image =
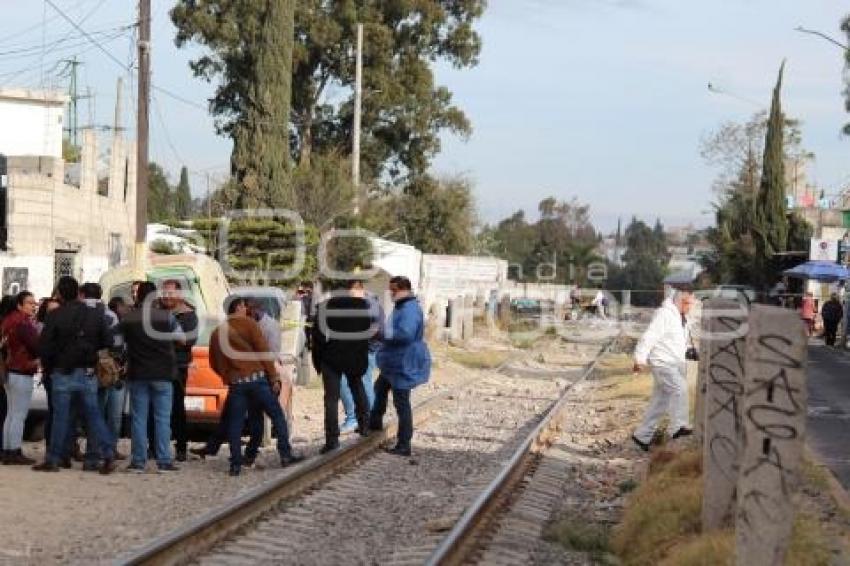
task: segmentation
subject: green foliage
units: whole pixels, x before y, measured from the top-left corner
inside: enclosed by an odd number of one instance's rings
[[[192,201],[187,169],[184,165],[181,169],[179,183],[174,192],[174,212],[176,217],[182,219],[186,219],[190,218],[192,211]]]
[[[654,306],[659,303],[665,274],[670,257],[663,227],[658,220],[654,229],[634,217],[625,232],[626,250],[623,256],[624,267],[611,267],[605,286],[613,291],[627,289],[638,292],[632,292],[632,304],[639,306]]]
[[[602,261],[596,254],[598,238],[589,218],[589,206],[581,204],[575,198],[570,201],[559,201],[549,196],[538,204],[540,219],[534,223],[527,222],[523,211],[518,211],[493,227],[485,227],[482,233],[488,243],[492,254],[507,259],[511,267],[509,274],[511,278],[521,281],[543,280],[555,283],[576,282],[586,284],[588,268],[591,264]]]
[[[179,47],[196,41],[209,49],[190,64],[195,76],[220,83],[211,102],[211,112],[219,118],[218,131],[234,140],[231,167],[239,190],[235,196],[236,206],[240,208],[271,207],[290,207],[294,201],[287,172],[289,142],[288,131],[290,111],[295,0],[180,0],[171,12],[171,18],[177,28],[176,43]]]
[[[813,230],[810,224],[796,214],[787,212],[785,198],[787,179],[784,169],[784,163],[799,163],[813,156],[802,147],[798,121],[785,118],[781,111],[780,93],[782,74],[781,68],[769,117],[759,113],[744,125],[726,124],[703,145],[703,156],[711,163],[725,167],[716,185],[721,196],[715,207],[716,225],[707,231],[707,238],[714,250],[701,260],[714,283],[750,284],[758,288],[768,287],[777,277],[776,264],[770,259],[774,252],[788,250],[806,250]],[[789,181],[797,183],[796,174]],[[763,156],[759,156],[758,149],[762,148]],[[728,171],[736,171],[732,178]]]
[[[288,130],[293,134],[288,148],[301,164],[307,164],[315,153],[349,152],[353,108],[354,54],[357,22],[364,24],[364,74],[362,114],[362,177],[367,183],[386,178],[416,177],[425,173],[432,157],[439,151],[442,130],[468,135],[471,128],[463,112],[453,104],[450,90],[436,84],[431,66],[439,61],[460,68],[476,65],[482,42],[472,26],[484,11],[485,0],[394,0],[386,2],[303,0],[286,2],[265,0],[180,0],[170,14],[177,29],[176,43],[179,47],[195,41],[208,49],[190,65],[197,76],[219,83],[210,111],[219,118],[219,133],[248,142],[234,147],[234,166],[240,183],[250,176],[239,173],[242,161],[252,157],[247,153],[265,148],[256,144],[276,132],[274,143],[282,142]],[[291,73],[287,73],[289,57],[286,50],[262,42],[294,37]],[[277,17],[282,7],[294,5],[294,25]],[[290,97],[282,92],[291,75],[291,117],[283,109]],[[245,135],[242,124],[257,135]],[[285,58],[287,68],[277,63]],[[267,34],[265,25],[275,28]],[[262,122],[268,130],[259,131]]]
[[[67,163],[79,163],[81,158],[81,148],[78,146],[73,144],[67,139],[62,139],[62,154],[63,160]]]
[[[469,181],[460,177],[439,181],[427,176],[414,179],[405,186],[405,191],[373,198],[364,213],[366,227],[380,235],[392,235],[394,239],[403,240],[425,253],[446,254],[465,254],[470,251],[473,241],[472,229],[475,223],[474,204]]]
[[[149,222],[161,222],[174,216],[174,196],[166,174],[162,167],[154,162],[150,162],[148,166],[148,189],[147,210]]]
[[[757,267],[766,267],[764,260],[776,253],[785,251],[788,243],[788,220],[786,214],[784,152],[783,134],[784,130],[784,120],[781,108],[781,90],[784,62],[780,68],[776,85],[774,89],[765,142],[762,176],[756,202],[753,229],[757,252]]]
[[[308,161],[300,163],[294,168],[292,181],[295,198],[295,210],[299,213],[306,223],[321,227],[330,225],[333,220],[351,212],[353,208],[355,190],[351,179],[350,160],[337,153],[315,155]]]
[[[149,246],[150,251],[156,254],[165,255],[174,255],[180,253],[180,250],[171,242],[164,240],[154,240]]]

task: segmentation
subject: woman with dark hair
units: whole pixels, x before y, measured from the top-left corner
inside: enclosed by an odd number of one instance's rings
[[[38,368],[38,333],[33,319],[36,313],[37,303],[32,293],[23,290],[15,298],[16,309],[4,318],[0,327],[6,346],[6,372],[5,389],[7,401],[7,413],[3,427],[3,465],[31,465],[36,461],[23,455],[21,448],[25,421],[30,405],[33,389],[33,377]]]
[[[15,309],[15,295],[4,295],[0,301],[0,323],[10,313]],[[7,415],[7,400],[5,387],[0,387],[0,423],[4,423]],[[0,426],[0,448],[3,441],[2,426]],[[3,355],[5,360],[5,346],[0,349],[0,355]],[[0,374],[0,379],[4,384],[6,378],[5,374]]]

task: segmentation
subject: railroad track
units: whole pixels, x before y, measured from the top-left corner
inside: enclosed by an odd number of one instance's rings
[[[456,390],[443,392],[416,406],[416,450],[412,460],[378,453],[379,446],[397,432],[393,421],[386,430],[343,447],[340,451],[306,461],[273,481],[253,489],[222,508],[156,540],[130,556],[120,559],[118,564],[250,564],[266,562],[313,563],[459,563],[475,546],[475,540],[508,494],[534,462],[534,454],[545,447],[555,432],[554,419],[563,410],[565,389],[554,382],[551,373],[536,379],[528,375],[509,377],[493,371]],[[607,343],[583,371],[574,373],[574,382],[586,378],[611,342]],[[415,535],[416,545],[408,544]]]

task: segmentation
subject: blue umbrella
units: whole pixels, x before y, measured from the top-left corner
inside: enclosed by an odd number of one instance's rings
[[[850,279],[850,271],[843,265],[827,261],[809,261],[782,272],[788,276],[797,278],[810,279],[826,282],[833,282],[839,280],[843,280]]]

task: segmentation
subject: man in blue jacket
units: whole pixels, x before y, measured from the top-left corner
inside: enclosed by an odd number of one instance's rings
[[[382,430],[382,419],[387,407],[388,392],[392,390],[394,404],[399,420],[397,443],[395,447],[387,451],[392,454],[406,456],[411,455],[411,442],[413,431],[412,413],[410,395],[413,388],[426,382],[430,376],[431,356],[423,339],[424,329],[424,319],[421,307],[413,294],[410,280],[402,276],[396,276],[389,281],[389,291],[395,304],[393,311],[386,325],[381,347],[377,354],[377,365],[381,373],[375,383],[375,397],[370,417],[370,427],[374,430]]]

